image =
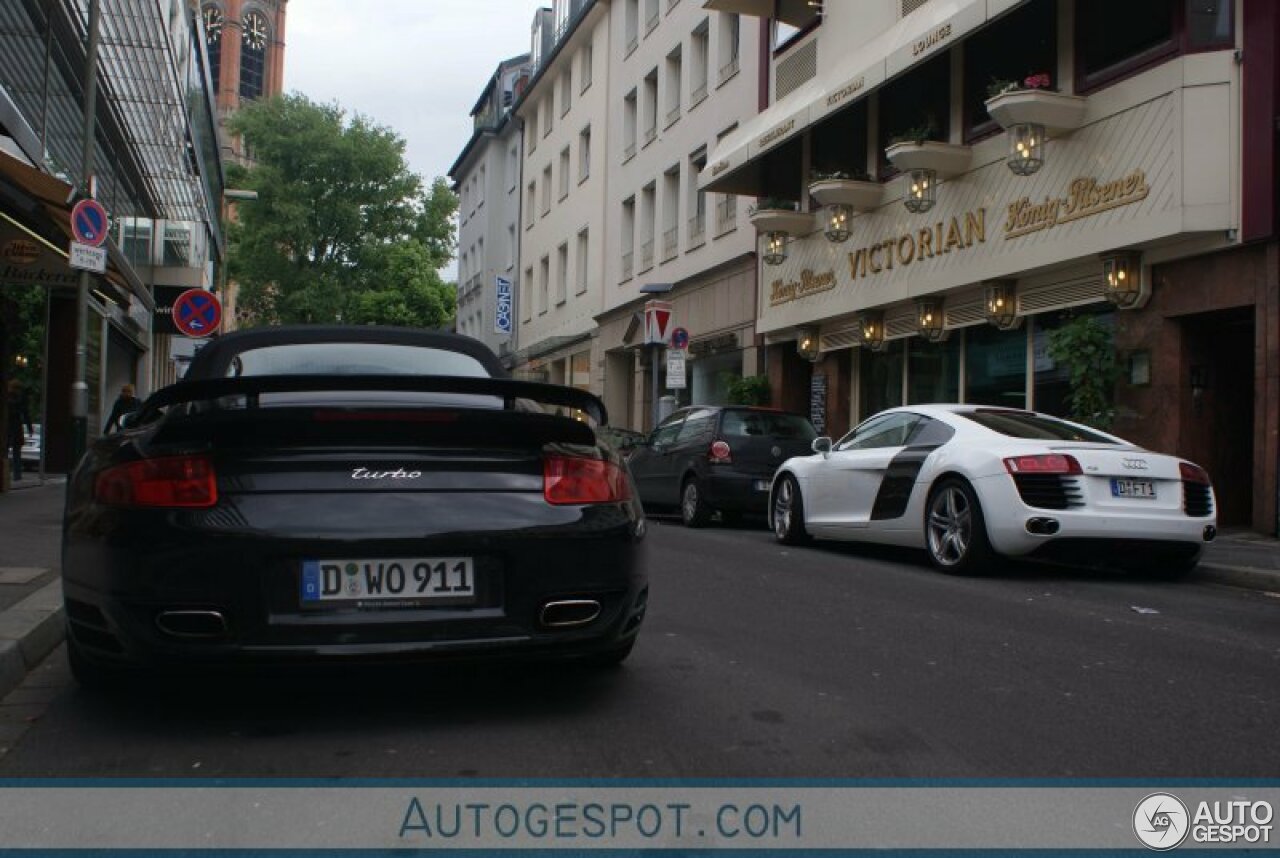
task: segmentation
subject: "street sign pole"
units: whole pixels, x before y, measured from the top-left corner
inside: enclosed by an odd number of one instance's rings
[[[76,310],[75,374],[71,390],[71,411],[72,421],[70,469],[74,469],[85,451],[87,444],[89,391],[87,382],[88,302],[91,274],[86,270],[81,270],[78,284]],[[88,189],[92,181],[97,89],[97,60],[101,15],[100,0],[89,0],[88,40],[84,70],[84,97],[82,135],[82,188]]]

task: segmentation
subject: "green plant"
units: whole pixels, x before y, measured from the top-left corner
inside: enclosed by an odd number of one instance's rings
[[[852,169],[842,169],[838,170],[826,171],[814,170],[811,174],[811,182],[832,181],[860,181],[864,182],[872,180],[870,175],[866,170]]]
[[[768,405],[770,401],[770,390],[767,376],[760,375],[756,376],[739,377],[729,373],[723,373],[722,377],[726,384],[729,403],[737,405],[758,406]]]
[[[1021,81],[993,78],[987,88],[987,95],[989,99],[1002,95],[1008,92],[1030,90],[1042,90],[1056,92],[1057,88],[1052,85],[1052,78],[1046,71],[1025,76]]]
[[[1115,383],[1121,371],[1117,357],[1111,328],[1092,315],[1075,316],[1048,334],[1048,355],[1067,370],[1071,389],[1068,399],[1071,419],[1104,430],[1110,427],[1115,415],[1113,396]]]
[[[759,199],[753,211],[776,210],[781,210],[794,211],[798,209],[798,202],[770,196]]]
[[[938,141],[940,134],[936,124],[932,119],[920,125],[911,127],[891,136],[890,145],[905,143],[921,144],[927,141]]]

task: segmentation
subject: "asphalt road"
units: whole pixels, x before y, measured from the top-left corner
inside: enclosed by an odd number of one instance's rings
[[[86,694],[73,685],[60,650],[0,707],[0,776],[731,777],[1261,777],[1280,772],[1280,597],[1203,584],[1169,584],[1083,572],[1020,566],[995,577],[968,579],[937,575],[913,552],[840,546],[783,548],[764,530],[745,528],[692,531],[661,521],[651,531],[652,594],[646,627],[632,659],[619,670],[458,668],[403,670],[362,682],[349,675],[108,700]]]

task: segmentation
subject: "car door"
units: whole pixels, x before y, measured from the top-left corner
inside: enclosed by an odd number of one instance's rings
[[[674,413],[660,423],[643,445],[636,448],[629,461],[629,466],[642,504],[649,506],[676,503],[675,496],[667,497],[673,445],[688,411],[682,410]]]
[[[893,412],[872,417],[838,442],[825,460],[821,462],[813,479],[813,499],[807,519],[813,526],[837,528],[860,528],[868,526],[883,482],[893,460],[902,451],[922,416],[909,412]]]

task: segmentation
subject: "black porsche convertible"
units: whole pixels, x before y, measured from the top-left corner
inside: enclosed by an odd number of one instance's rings
[[[70,665],[83,684],[99,684],[152,667],[228,664],[503,656],[567,657],[599,664],[619,663],[630,653],[645,614],[648,591],[642,556],[646,523],[624,462],[593,430],[608,420],[598,398],[570,387],[512,380],[489,349],[468,337],[403,329],[306,326],[249,330],[220,337],[198,352],[183,380],[153,394],[120,432],[96,441],[69,481],[64,527],[63,572]]]

